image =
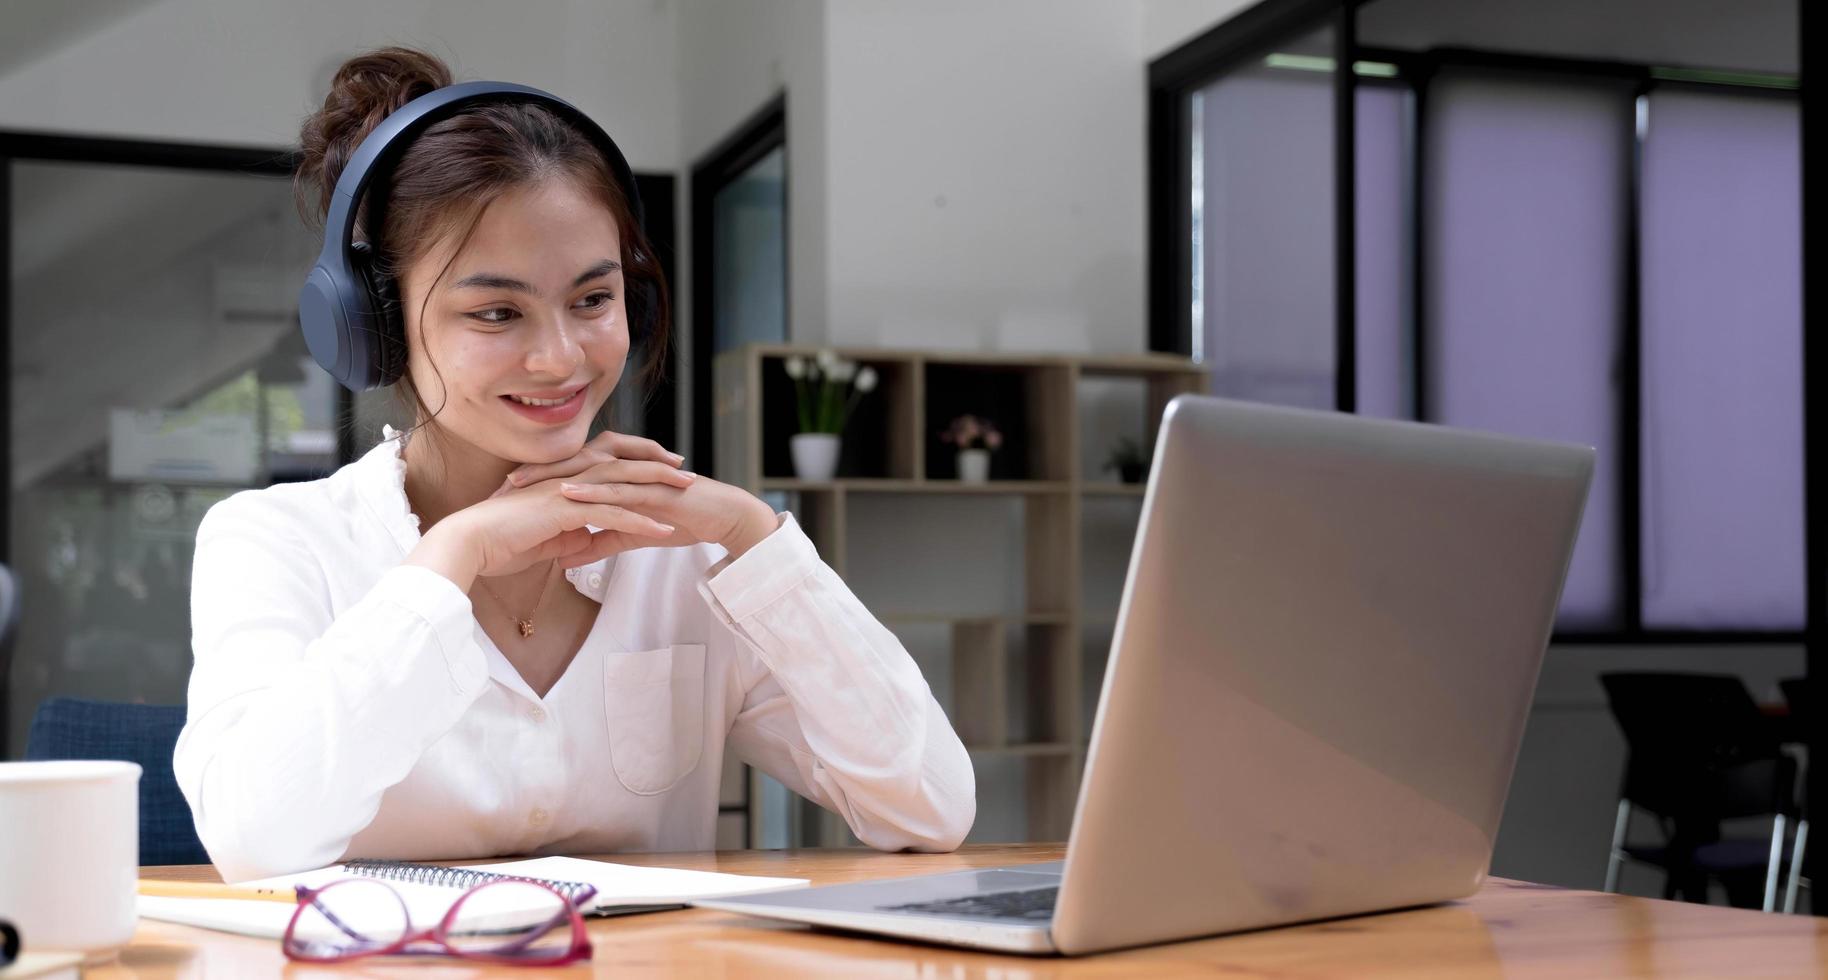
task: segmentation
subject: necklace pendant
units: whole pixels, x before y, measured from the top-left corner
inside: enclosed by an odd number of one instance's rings
[[[533,622],[529,620],[515,619],[520,633],[523,638],[531,637],[535,631]]]

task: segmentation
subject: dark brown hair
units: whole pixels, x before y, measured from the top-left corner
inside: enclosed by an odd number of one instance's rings
[[[392,172],[381,229],[368,229],[366,201],[358,209],[355,240],[369,242],[377,255],[376,270],[394,280],[445,236],[457,234],[458,252],[468,241],[488,204],[513,189],[557,177],[572,178],[607,207],[616,223],[623,249],[624,302],[631,334],[630,347],[643,351],[642,380],[650,383],[660,372],[669,331],[669,313],[664,276],[623,192],[594,143],[565,121],[538,105],[495,104],[470,107],[429,127],[417,136]],[[336,71],[323,107],[303,121],[294,193],[299,212],[311,228],[322,229],[338,179],[363,138],[393,112],[419,96],[454,83],[451,71],[438,57],[409,47],[385,47],[350,58]],[[435,415],[403,370],[399,385],[422,421]],[[404,363],[404,350],[384,352],[397,357]]]

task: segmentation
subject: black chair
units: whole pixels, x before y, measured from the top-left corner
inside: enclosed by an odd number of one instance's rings
[[[139,786],[140,865],[207,864],[211,862],[197,835],[191,811],[174,778],[172,760],[178,735],[184,725],[186,712],[183,706],[112,703],[60,697],[41,702],[28,731],[27,760],[74,759],[122,760],[139,764],[143,770]]]
[[[1604,888],[1615,892],[1624,861],[1633,860],[1662,868],[1667,876],[1663,897],[1705,902],[1709,879],[1720,879],[1739,904],[1750,904],[1748,884],[1763,872],[1763,909],[1774,911],[1788,823],[1796,819],[1799,842],[1806,841],[1807,823],[1802,817],[1796,791],[1798,762],[1782,751],[1776,724],[1762,713],[1741,681],[1735,676],[1673,673],[1609,673],[1601,677],[1613,715],[1623,731],[1629,749]],[[1625,836],[1633,807],[1657,815],[1665,831],[1664,844],[1630,845]],[[1721,839],[1722,820],[1767,816],[1774,820],[1770,839]],[[1794,890],[1800,862],[1792,860],[1790,890]]]
[[[1816,703],[1811,682],[1805,677],[1783,679],[1779,685],[1788,707],[1788,715],[1784,720],[1786,741],[1801,743],[1806,741],[1806,733]],[[1806,851],[1808,824],[1806,818],[1799,828],[1794,845],[1792,859],[1800,870],[1791,874],[1782,907],[1785,913],[1794,913],[1798,887],[1811,887],[1816,859]]]
[[[1805,721],[1814,709],[1813,686],[1805,676],[1780,680],[1779,685],[1787,707],[1786,725],[1783,733],[1787,740],[1801,742],[1805,740],[1806,730]]]

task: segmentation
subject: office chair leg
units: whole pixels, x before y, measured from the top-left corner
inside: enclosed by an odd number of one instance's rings
[[[1785,838],[1786,818],[1781,814],[1776,814],[1774,819],[1762,910],[1769,913],[1776,909],[1777,886]]]
[[[1809,825],[1808,820],[1804,819],[1799,822],[1791,857],[1791,865],[1786,886],[1783,910],[1785,914],[1794,914],[1796,901],[1800,878],[1800,873],[1805,856]]]
[[[1603,891],[1614,894],[1617,890],[1622,866],[1626,856],[1622,849],[1630,817],[1631,805],[1627,799],[1621,799],[1618,804]]]

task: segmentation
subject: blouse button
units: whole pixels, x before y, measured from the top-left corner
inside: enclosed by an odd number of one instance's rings
[[[530,709],[529,715],[533,721],[538,722],[545,720],[546,716],[546,712],[542,708],[535,706]]]
[[[601,574],[597,572],[591,572],[587,580],[590,589],[601,589],[603,582],[603,578]]]

